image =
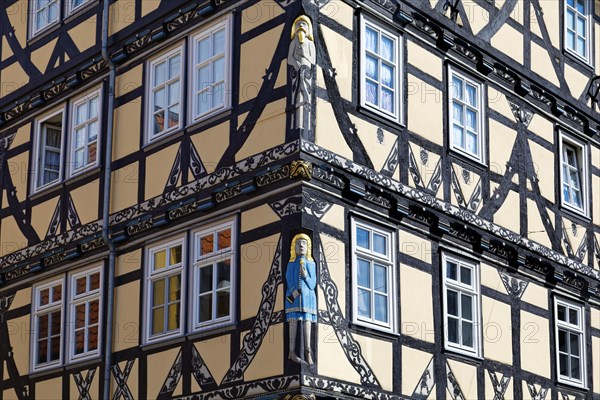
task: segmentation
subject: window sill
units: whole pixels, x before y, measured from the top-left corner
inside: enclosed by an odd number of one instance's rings
[[[398,130],[400,128],[405,129],[406,125],[401,122],[401,118],[397,118],[392,116],[387,116],[380,113],[370,108],[363,105],[359,105],[357,109],[359,113],[367,116],[385,125],[394,130]]]
[[[566,216],[577,221],[579,224],[586,225],[590,223],[592,219],[583,211],[577,210],[570,206],[563,204],[561,200],[559,208]]]
[[[101,168],[97,164],[96,166],[87,168],[81,171],[76,173],[66,180],[64,183],[67,186],[71,185],[81,180],[94,175],[100,172]]]
[[[65,369],[63,365],[62,364],[58,364],[58,365],[46,367],[42,367],[38,369],[31,371],[30,375],[29,376],[30,379],[36,379],[42,377],[46,377],[52,375],[61,374]]]
[[[187,337],[189,340],[194,341],[198,339],[202,339],[213,336],[228,333],[236,330],[237,324],[233,322],[226,322],[228,323],[215,324],[195,331],[189,334]]]
[[[203,128],[216,122],[222,119],[224,120],[230,118],[232,111],[232,107],[227,108],[216,113],[214,113],[190,122],[186,128],[186,132],[192,134],[202,130]]]
[[[484,357],[477,355],[464,352],[450,348],[444,347],[442,351],[447,357],[447,358],[468,363],[474,365],[480,365],[484,359]]]
[[[54,192],[59,192],[62,188],[62,183],[64,182],[58,181],[56,182],[38,189],[36,189],[32,190],[32,193],[28,198],[33,201],[38,199],[39,198],[54,194]]]
[[[98,365],[102,362],[102,358],[97,355],[94,356],[89,358],[81,359],[76,360],[72,361],[67,365],[63,368],[67,371],[83,368],[94,365]]]
[[[449,155],[453,158],[468,164],[473,167],[477,168],[478,172],[484,172],[488,170],[488,167],[486,163],[472,156],[467,155],[467,154],[449,147],[447,151],[448,155]]]
[[[55,32],[58,32],[64,24],[63,22],[59,20],[43,28],[34,34],[30,34],[29,38],[27,42],[27,46],[29,47],[34,45],[45,37]]]
[[[380,328],[374,325],[353,321],[349,325],[351,331],[362,334],[366,334],[391,341],[396,340],[401,336],[400,334],[391,330],[387,330],[386,328]]]
[[[184,342],[186,338],[180,334],[176,336],[170,336],[160,339],[156,339],[150,342],[144,344],[140,346],[143,352],[147,352],[159,348],[163,348],[163,347]]]
[[[564,48],[563,49],[563,55],[569,60],[576,63],[587,71],[592,75],[594,74],[594,66],[592,61],[586,60],[571,50]]]
[[[142,148],[142,152],[148,153],[154,151],[155,149],[170,145],[180,141],[181,137],[183,136],[184,130],[180,128],[180,129],[165,134],[152,141],[146,143]]]
[[[585,385],[561,380],[556,380],[556,384],[558,387],[576,391],[581,394],[585,395],[589,392],[589,388]]]

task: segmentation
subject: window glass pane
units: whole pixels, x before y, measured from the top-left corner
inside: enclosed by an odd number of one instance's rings
[[[473,348],[473,324],[470,322],[463,321],[462,324],[462,344],[465,346]]]
[[[79,104],[76,108],[76,124],[78,125],[84,122],[88,119],[87,114],[87,107],[88,107],[87,103],[82,103],[84,104]]]
[[[179,105],[175,105],[177,106],[173,106],[168,109],[168,127],[169,129],[175,127],[179,125]]]
[[[48,337],[49,329],[49,315],[47,314],[43,314],[38,317],[38,338],[41,339],[46,338]]]
[[[375,233],[373,233],[373,250],[378,253],[381,254],[386,255],[387,253],[387,239],[385,236]]]
[[[461,100],[463,99],[463,89],[462,80],[456,76],[453,76],[452,79],[452,85],[451,83],[452,89],[452,94],[453,98],[455,98]]]
[[[461,266],[460,270],[461,272],[460,278],[461,282],[465,284],[470,285],[472,284],[472,273],[471,269],[467,267]]]
[[[179,75],[180,71],[180,54],[173,56],[169,59],[169,79],[171,79]]]
[[[224,249],[231,247],[231,229],[229,228],[218,232],[218,248],[219,250]]]
[[[586,34],[586,20],[580,16],[578,16],[577,19],[577,28],[576,30],[579,36],[585,38]]]
[[[576,0],[567,0],[567,4],[572,7],[574,7],[574,1]]]
[[[580,355],[579,346],[580,348],[579,341],[579,334],[574,333],[570,333],[570,351],[571,355],[575,356],[579,356]]]
[[[212,101],[213,99],[212,108],[223,106],[224,102],[224,96],[225,90],[224,83],[222,83],[215,86],[214,87],[214,91]]]
[[[86,305],[84,304],[80,304],[75,307],[75,328],[81,328],[85,326],[86,314]]]
[[[90,290],[96,290],[99,288],[100,282],[100,275],[99,273],[95,273],[90,276]]]
[[[448,331],[448,338],[449,342],[456,343],[458,343],[458,320],[454,318],[448,318],[448,323],[447,327]]]
[[[169,314],[168,325],[168,330],[171,331],[179,329],[179,319],[180,321],[179,315],[180,305],[179,301],[178,303],[170,304],[168,310]]]
[[[62,285],[57,285],[52,287],[52,302],[58,302],[62,300]]]
[[[88,324],[91,325],[98,324],[99,322],[99,300],[94,300],[89,303],[88,310],[89,315],[88,316]]]
[[[225,289],[227,290],[217,291],[217,313],[216,318],[220,318],[225,317],[229,315],[229,311],[230,293],[229,289]]]
[[[370,242],[369,231],[366,230],[359,227],[357,227],[356,230],[356,236],[357,246],[367,249],[370,249]]]
[[[74,169],[78,169],[83,167],[85,163],[85,155],[84,150],[79,150],[75,152],[74,163]]]
[[[180,300],[181,294],[180,290],[181,284],[181,279],[180,275],[176,275],[169,278],[169,302],[172,302]]]
[[[179,81],[174,82],[168,86],[168,98],[169,96],[168,103],[170,105],[174,105],[179,103],[180,95],[180,85]]]
[[[470,109],[466,109],[466,125],[470,130],[474,132],[478,132],[478,127],[477,114],[474,110]]]
[[[375,264],[374,271],[374,289],[380,292],[388,293],[387,284],[387,268],[381,265]]]
[[[37,364],[47,363],[48,359],[48,341],[45,339],[37,342]]]
[[[165,328],[164,319],[164,307],[160,307],[155,309],[152,311],[152,334],[156,334],[159,333],[164,332]]]
[[[475,155],[479,155],[477,136],[473,133],[467,130],[466,135],[466,150],[470,153]]]
[[[458,293],[454,291],[450,290],[447,290],[447,312],[449,315],[458,316]]]
[[[42,306],[49,304],[49,289],[44,289],[40,291],[39,300],[39,305]]]
[[[210,37],[207,37],[200,40],[197,45],[197,62],[201,63],[202,62],[206,61],[211,56],[210,51]]]
[[[378,80],[378,60],[375,58],[371,56],[367,55],[365,64],[366,68],[366,76],[372,79],[377,80]]]
[[[88,143],[95,141],[97,139],[98,123],[99,122],[93,122],[88,125]]]
[[[566,16],[566,21],[567,27],[574,31],[575,28],[575,15],[573,11],[569,9],[567,9]]]
[[[369,291],[362,289],[358,289],[358,294],[357,298],[358,306],[358,312],[359,316],[364,317],[371,318],[371,295]]]
[[[166,280],[162,279],[153,282],[153,300],[152,305],[153,307],[163,305],[165,302],[165,281]]]
[[[389,90],[385,89],[382,89],[381,98],[381,107],[385,110],[391,113],[394,109],[394,105],[393,92]]]
[[[378,33],[374,30],[371,28],[367,26],[365,30],[365,41],[366,49],[374,53],[378,53]]]
[[[388,311],[387,296],[380,295],[375,293],[375,320],[387,323],[388,321]]]
[[[75,291],[76,295],[82,294],[83,293],[87,291],[87,277],[84,276],[77,279],[76,278],[75,287]]]
[[[586,54],[585,41],[584,39],[578,36],[577,39],[577,47],[576,52],[583,57],[586,57]]]
[[[568,333],[567,332],[563,330],[559,330],[558,335],[559,351],[562,352],[568,352],[567,343],[567,337]]]
[[[212,314],[212,293],[209,293],[209,294],[201,296],[200,299],[200,311],[199,309],[200,315],[200,322],[204,322],[209,321],[213,319]]]
[[[447,261],[446,264],[446,277],[449,279],[457,281],[457,264],[451,261]]]
[[[46,144],[48,147],[52,147],[56,149],[60,149],[61,145],[61,129],[56,127],[50,126],[46,126]]]
[[[370,262],[359,258],[358,261],[358,285],[366,288],[370,288],[371,287],[370,280]]]
[[[155,252],[153,257],[154,261],[154,262],[153,266],[154,270],[158,270],[162,269],[166,267],[166,250],[161,250],[156,252]]]
[[[98,349],[98,326],[92,326],[88,331],[88,351],[94,351]]]
[[[167,73],[167,65],[166,61],[161,61],[161,62],[155,65],[154,68],[154,86],[160,85],[166,81]]]
[[[381,79],[382,84],[388,87],[393,88],[394,88],[394,68],[391,66],[384,64],[382,64],[381,69],[382,67],[381,74],[382,74]]]
[[[225,260],[217,264],[217,289],[225,288],[230,286],[230,260]]]
[[[580,194],[580,192],[575,190],[573,192],[573,205],[574,205],[579,208],[582,208],[582,202]]]
[[[212,263],[211,265],[204,267],[200,268],[200,293],[204,293],[212,291],[213,280],[212,276],[213,272],[213,268]]]
[[[585,0],[577,0],[577,11],[582,14],[585,14]]]
[[[571,378],[579,380],[581,379],[581,373],[580,358],[578,357],[571,357]]]
[[[170,266],[175,265],[181,263],[182,259],[182,247],[183,246],[180,245],[172,247],[169,250],[170,254],[170,258],[169,263]]]
[[[378,97],[378,86],[377,84],[367,80],[366,85],[366,101],[374,105],[378,105],[379,104]]]
[[[381,38],[381,57],[388,61],[392,62],[396,61],[395,60],[394,41],[386,36],[382,35]]]
[[[85,352],[85,331],[82,329],[75,331],[74,350],[75,355],[81,354]]]
[[[201,238],[200,251],[202,255],[208,254],[213,252],[214,246],[213,248],[214,240],[213,234],[209,234],[209,235],[204,236]]]
[[[51,23],[57,21],[58,17],[59,7],[58,9],[58,4],[59,3],[55,2],[51,4],[50,5],[48,9],[48,22]]]
[[[157,134],[161,133],[165,130],[164,123],[164,110],[160,110],[162,111],[156,113],[154,116],[154,133]]]
[[[467,83],[466,86],[466,92],[467,96],[466,101],[469,105],[475,108],[478,108],[477,95],[477,88],[474,86]]]
[[[568,359],[569,357],[565,354],[559,354],[559,359],[560,375],[565,376],[569,376],[568,374],[569,370],[568,363]]]
[[[93,98],[89,101],[90,106],[89,118],[94,118],[98,116],[99,102],[99,97],[97,96]]]
[[[225,29],[221,29],[214,34],[213,39],[213,55],[220,54],[218,53],[223,53],[225,49]]]
[[[566,307],[562,305],[557,305],[557,316],[559,320],[563,321],[568,322],[567,319],[566,315],[567,315]]]
[[[464,106],[459,103],[455,102],[453,102],[453,121],[461,125],[464,125],[463,116],[463,108]]]
[[[61,333],[61,313],[60,311],[56,311],[51,314],[51,319],[50,317],[51,322],[50,333],[53,336],[60,335]]]
[[[60,356],[60,348],[61,338],[60,336],[56,336],[51,339],[51,348],[50,357],[49,361],[54,361],[59,360]]]
[[[574,325],[579,325],[579,312],[578,310],[573,308],[569,308],[569,322]]]
[[[213,78],[214,82],[218,82],[224,80],[225,74],[225,59],[226,58],[222,57],[213,62]]]
[[[473,320],[472,296],[463,294],[461,296],[461,312],[462,318],[470,321],[474,321]]]

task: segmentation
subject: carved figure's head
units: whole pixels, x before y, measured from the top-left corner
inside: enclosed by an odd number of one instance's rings
[[[312,245],[311,240],[309,236],[301,233],[294,236],[291,243],[290,256],[290,261],[295,261],[298,256],[305,256],[308,260],[313,261],[312,255]]]
[[[293,22],[291,37],[292,41],[294,37],[298,37],[298,41],[302,44],[307,37],[309,41],[314,41],[312,30],[312,23],[309,17],[305,15],[301,15]]]

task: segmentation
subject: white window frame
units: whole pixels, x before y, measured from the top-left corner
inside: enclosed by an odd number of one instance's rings
[[[586,351],[585,308],[583,305],[562,298],[554,297],[554,328],[555,340],[556,368],[558,381],[562,383],[579,387],[586,388],[586,376],[587,372],[586,363],[587,362]],[[559,341],[559,328],[572,333],[578,334],[580,339],[579,344],[581,380],[577,380],[567,376],[561,375],[560,370]],[[576,309],[579,313],[579,324],[577,325],[564,321],[558,320],[558,305],[566,307],[568,312],[569,308]]]
[[[47,23],[40,27],[37,26],[37,14],[41,11],[37,7],[37,0],[31,0],[29,3],[31,12],[30,13],[31,18],[30,29],[31,37],[33,37],[48,29],[52,26],[57,25],[61,19],[62,5],[60,0],[48,0],[48,4],[42,8],[48,9],[50,3],[57,3],[57,17],[55,21],[46,21]]]
[[[393,120],[396,122],[401,122],[402,115],[403,87],[403,73],[402,69],[403,55],[403,37],[400,33],[394,32],[384,27],[376,21],[361,14],[360,23],[360,101],[361,106],[380,115]],[[377,105],[367,102],[366,97],[366,50],[366,27],[373,29],[395,41],[396,60],[393,64],[396,72],[394,76],[395,82],[395,86],[393,94],[394,108],[393,113]],[[381,69],[379,66],[379,76],[378,85],[381,86]],[[380,96],[381,89],[378,89],[378,101]],[[381,56],[377,53],[375,56],[380,60]]]
[[[72,177],[98,166],[101,153],[102,110],[102,98],[101,89],[98,88],[77,98],[70,103],[70,111],[71,115],[69,127],[69,154],[68,152],[69,177]],[[93,122],[97,122],[96,143],[96,160],[92,164],[88,163],[75,170],[75,156],[76,128],[84,126],[86,127]],[[90,102],[90,101],[97,97],[97,105],[96,116],[88,119],[84,122],[76,126],[76,112],[77,106]],[[89,155],[86,148],[85,154],[86,160]],[[83,147],[87,147],[89,143],[86,143]]]
[[[560,131],[559,152],[559,174],[560,178],[559,187],[559,193],[561,200],[561,205],[567,209],[588,217],[589,207],[587,198],[588,194],[588,148],[585,143],[565,134],[563,131]],[[563,164],[567,162],[564,157],[565,146],[569,147],[575,151],[577,160],[580,183],[581,198],[582,206],[581,208],[571,202],[567,202],[564,196],[563,186],[565,178]],[[569,187],[572,187],[571,182],[569,178]]]
[[[32,181],[32,191],[35,193],[56,185],[63,181],[64,173],[63,163],[65,148],[66,148],[65,139],[66,125],[65,114],[66,110],[64,106],[47,114],[41,118],[35,120],[35,148],[33,153],[35,169]],[[43,145],[42,138],[45,134],[44,125],[48,120],[60,114],[62,114],[61,140],[60,157],[59,164],[58,179],[48,183],[41,184],[39,180],[43,177],[43,167],[44,163],[43,159],[45,155],[42,145]]]
[[[31,325],[33,329],[31,337],[31,371],[34,372],[53,368],[62,365],[64,356],[63,351],[64,317],[65,291],[65,283],[64,276],[60,278],[34,285],[32,291],[33,295],[32,302]],[[59,359],[54,361],[38,364],[37,361],[38,356],[37,349],[39,329],[38,322],[38,316],[49,314],[56,311],[60,311],[61,318]],[[61,300],[56,302],[52,302],[51,293],[49,295],[49,304],[44,306],[39,306],[40,292],[45,289],[49,289],[59,284],[61,285]],[[51,336],[49,327],[48,335]],[[48,351],[51,351],[49,346]]]
[[[583,0],[585,6],[584,15],[577,10],[577,0],[574,0],[575,7],[568,6],[568,0],[564,0],[563,7],[564,14],[563,25],[564,25],[563,34],[564,49],[569,53],[588,64],[592,64],[592,51],[593,47],[592,44],[594,39],[592,35],[593,13],[593,3],[589,0]],[[585,39],[584,49],[586,54],[585,56],[579,54],[576,48],[571,48],[567,41],[567,33],[569,29],[567,21],[569,10],[572,10],[574,16],[575,30],[574,32],[575,36],[575,45],[577,48],[577,40],[581,33],[577,31],[577,18],[581,17],[585,19],[585,25],[584,29]]]
[[[237,244],[237,231],[235,219],[217,223],[217,224],[199,229],[192,232],[193,253],[192,258],[193,263],[192,268],[192,280],[191,284],[192,296],[192,305],[190,315],[190,327],[191,331],[200,331],[233,323],[235,316],[235,305],[237,301],[236,289],[237,261],[237,256],[236,252]],[[229,291],[230,295],[229,310],[229,314],[227,317],[215,318],[216,314],[216,293],[218,289],[216,280],[217,276],[215,269],[218,262],[226,259],[230,259],[230,280]],[[200,267],[208,264],[212,264],[213,272],[212,294],[213,298],[213,304],[212,311],[213,319],[209,321],[200,322],[198,317],[200,308],[199,294],[200,286]],[[231,230],[231,244],[229,249],[220,250],[204,256],[200,256],[200,239],[208,234],[212,233],[216,243],[217,233],[228,228]]]
[[[145,343],[151,343],[183,335],[186,307],[186,281],[187,249],[186,245],[187,239],[187,235],[182,235],[177,237],[168,239],[168,241],[153,244],[146,249],[145,253],[146,259],[144,268],[145,272],[145,284],[144,311],[145,322],[144,323],[144,337]],[[154,281],[170,278],[178,274],[180,275],[180,294],[179,325],[179,329],[152,335],[152,285]],[[177,246],[181,244],[181,262],[179,266],[166,266],[163,271],[153,272],[153,254],[157,252]],[[168,298],[165,298],[165,307],[168,307]]]
[[[69,284],[68,293],[69,308],[67,324],[68,328],[67,337],[67,350],[69,362],[79,361],[99,356],[102,342],[102,333],[103,303],[102,295],[103,281],[102,266],[86,269],[82,271],[69,274],[68,280]],[[98,320],[97,348],[94,350],[89,350],[77,355],[74,352],[75,335],[76,307],[82,304],[86,304],[86,311],[84,328],[87,332],[89,326],[88,321],[89,303],[97,300],[99,305]],[[76,286],[77,279],[84,277],[88,280],[90,276],[99,273],[99,288],[92,290],[87,289],[83,294],[76,294]],[[85,348],[88,345],[87,334],[85,334]]]
[[[396,249],[395,238],[395,232],[391,230],[387,230],[370,223],[352,218],[351,223],[351,234],[352,240],[351,244],[352,260],[352,315],[353,323],[375,329],[393,333],[397,330],[396,292],[397,292],[396,274],[395,253]],[[359,316],[358,309],[358,256],[371,262],[376,262],[387,267],[387,277],[388,289],[387,293],[388,301],[388,324],[374,319],[374,302],[371,297],[371,318]],[[387,247],[387,257],[380,254],[370,249],[361,248],[357,244],[357,227],[369,231],[370,243],[371,246],[373,233],[386,237]],[[374,282],[373,275],[374,268],[370,267],[370,282],[372,287]],[[375,289],[370,288],[372,298],[374,295]]]
[[[150,143],[179,130],[183,127],[184,115],[184,92],[186,83],[185,76],[185,54],[183,42],[158,55],[146,64],[148,69],[147,88],[146,96],[147,100],[146,113],[146,143]],[[160,133],[154,133],[154,96],[155,88],[160,86],[165,88],[169,85],[174,83],[179,80],[179,96],[178,100],[179,106],[179,117],[178,124],[170,128],[166,127],[166,115],[164,116],[163,129]],[[179,67],[179,77],[170,79],[156,86],[153,85],[155,74],[154,67],[159,64],[166,62],[178,54],[180,58]],[[168,89],[165,96],[165,104],[168,104]],[[169,105],[165,106],[167,107],[163,109],[165,113],[169,110]]]
[[[444,336],[444,346],[446,350],[481,358],[482,329],[481,322],[481,293],[479,264],[446,253],[442,253],[442,266],[441,270],[443,285],[443,314]],[[472,308],[473,321],[473,347],[466,346],[459,343],[450,342],[448,331],[448,304],[447,293],[449,289],[458,292],[459,301],[457,307],[460,314],[458,319],[459,329],[459,336],[462,331],[462,312],[461,308],[462,300],[462,294],[473,296]],[[468,285],[460,281],[460,275],[456,275],[458,280],[450,280],[447,276],[446,266],[448,261],[457,264],[457,274],[460,274],[461,268],[465,267],[471,270],[471,278],[472,284]]]
[[[188,97],[190,99],[188,109],[188,123],[192,124],[196,122],[207,118],[231,108],[231,94],[232,80],[231,76],[232,44],[232,16],[228,15],[194,33],[190,35],[189,46],[189,68],[191,79]],[[212,108],[201,114],[196,114],[197,104],[197,95],[196,91],[198,78],[196,59],[196,45],[198,41],[212,34],[221,29],[225,29],[225,38],[224,61],[225,68],[224,75],[224,92],[223,96],[224,100],[224,104]],[[210,63],[217,57],[213,56],[202,64]],[[213,82],[210,86],[215,86]],[[211,92],[212,88],[207,90]]]
[[[476,79],[472,78],[450,65],[448,67],[447,89],[448,103],[448,143],[450,149],[459,153],[482,164],[485,163],[485,105],[484,84]],[[465,149],[454,145],[454,128],[453,105],[454,101],[453,90],[453,77],[455,76],[463,81],[463,86],[467,83],[477,88],[477,99],[479,107],[475,108],[466,104],[464,100],[457,99],[462,106],[477,110],[477,121],[478,125],[477,140],[477,144],[479,151],[477,154],[467,150],[466,139],[466,132],[465,133]],[[466,117],[465,113],[463,113],[463,131],[466,131]],[[465,94],[463,89],[463,95]]]

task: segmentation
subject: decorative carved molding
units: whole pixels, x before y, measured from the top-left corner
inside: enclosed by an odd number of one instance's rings
[[[335,175],[332,171],[328,171],[324,169],[315,166],[313,169],[313,177],[323,182],[331,184],[339,189],[343,189],[345,185],[344,180]]]
[[[243,398],[253,397],[263,393],[275,393],[285,391],[291,388],[295,388],[299,387],[299,376],[283,376],[279,377],[266,379],[223,388],[213,391],[201,391],[201,398],[204,400],[235,400]],[[173,400],[198,400],[199,394],[194,395],[184,396],[173,398]]]
[[[506,377],[508,376],[500,374],[500,380],[498,377],[498,373],[488,369],[487,371],[489,376],[492,383],[492,387],[494,391],[494,396],[493,400],[504,400],[506,391],[511,380],[511,377]]]
[[[422,400],[426,400],[431,393],[436,383],[435,380],[434,362],[432,357],[426,368],[421,376],[418,383],[413,392],[411,399]]]
[[[513,297],[520,299],[524,293],[528,285],[528,281],[522,280],[515,277],[505,272],[498,270],[499,275],[508,294]]]
[[[292,196],[285,199],[273,202],[269,204],[273,211],[277,213],[280,218],[294,214],[301,213],[302,211],[302,195],[295,195],[297,196]]]
[[[313,167],[311,162],[302,160],[294,160],[291,164],[290,178],[297,178],[299,177],[308,180],[312,178],[313,171]]]
[[[507,99],[509,103],[512,112],[517,122],[518,122],[528,127],[533,117],[533,112],[511,100]]]
[[[255,177],[255,182],[258,187],[263,187],[283,180],[290,177],[290,165],[286,165],[284,166]]]

